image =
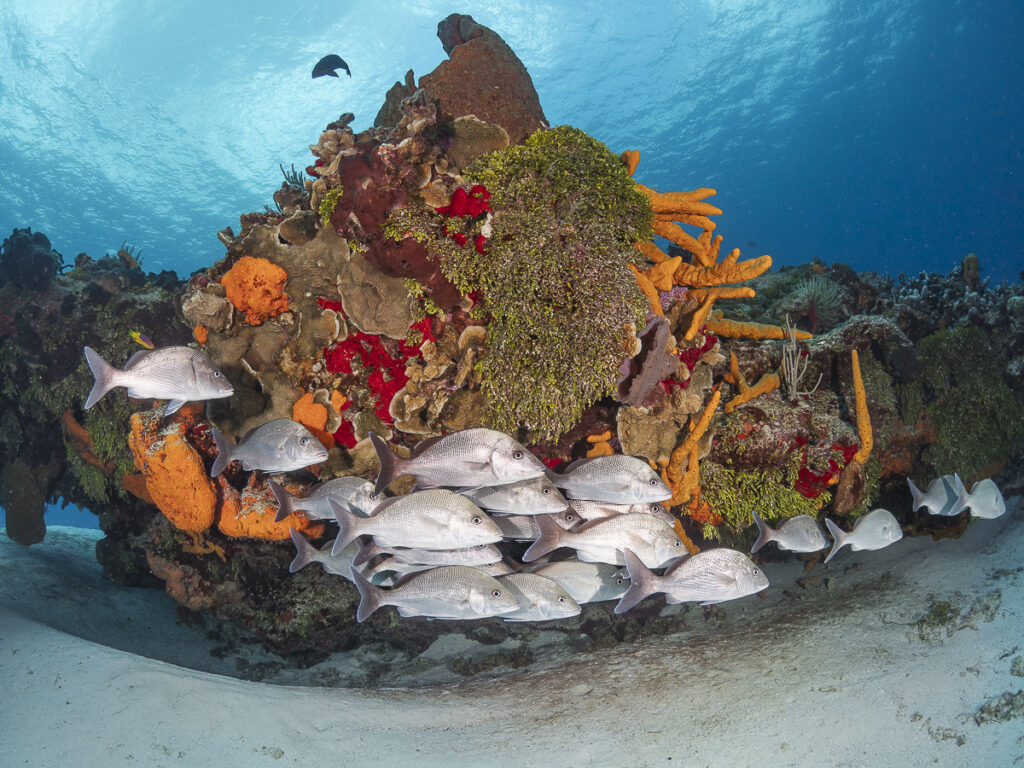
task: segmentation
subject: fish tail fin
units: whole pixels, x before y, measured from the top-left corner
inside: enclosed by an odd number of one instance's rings
[[[279,522],[283,520],[294,513],[295,509],[294,504],[296,497],[289,492],[276,482],[272,480],[268,480],[268,484],[279,506],[279,509],[275,518],[275,522]]]
[[[752,554],[756,552],[770,541],[772,540],[772,535],[774,531],[764,522],[756,510],[751,513],[758,528],[759,534],[750,552]]]
[[[118,370],[108,363],[92,348],[85,346],[83,349],[87,363],[95,379],[93,387],[84,404],[84,409],[88,409],[101,399],[104,394],[117,385],[114,380]]]
[[[957,502],[957,510],[955,514],[959,514],[966,509],[970,509],[969,494],[958,473],[954,473],[955,483],[955,491],[958,495]]]
[[[298,531],[293,528],[289,528],[289,534],[293,543],[296,547],[296,555],[289,567],[289,572],[293,574],[315,560],[316,551],[312,544]]]
[[[231,440],[215,427],[211,430],[218,452],[210,472],[210,477],[216,477],[225,469],[232,459],[232,454],[235,447]]]
[[[382,553],[385,550],[372,540],[361,546],[356,556],[353,560],[353,565],[360,566],[366,563],[378,554]]]
[[[369,436],[380,465],[380,469],[374,487],[373,495],[377,496],[383,492],[394,479],[402,473],[401,468],[403,460],[394,453],[383,439],[371,432]]]
[[[907,481],[912,497],[912,511],[917,511],[923,504],[923,494],[910,477],[906,477]]]
[[[825,523],[831,536],[834,540],[834,545],[825,559],[823,563],[828,563],[842,547],[846,544],[847,534],[841,529],[830,519],[826,519]]]
[[[328,503],[339,526],[339,532],[336,538],[331,551],[332,556],[337,556],[354,540],[361,534],[359,527],[359,519],[348,507],[331,498]]]
[[[535,515],[536,521],[540,529],[540,534],[537,540],[527,549],[522,558],[523,563],[532,562],[547,554],[560,546],[560,539],[565,530],[554,521],[548,519],[549,515]]]
[[[656,575],[644,565],[640,558],[628,549],[624,549],[623,553],[626,567],[630,580],[630,586],[614,608],[614,613],[620,614],[625,612],[639,603],[648,596],[658,590],[656,584]]]
[[[356,614],[357,621],[361,623],[365,620],[382,605],[382,599],[385,594],[385,590],[372,584],[353,564],[350,568],[351,577],[360,595],[360,600]]]

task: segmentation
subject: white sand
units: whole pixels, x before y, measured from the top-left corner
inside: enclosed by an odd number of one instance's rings
[[[798,564],[768,565],[769,595],[724,605],[706,619],[699,608],[689,608],[683,633],[591,655],[548,654],[527,672],[489,680],[434,688],[373,690],[252,684],[202,671],[224,663],[208,657],[210,642],[197,630],[175,625],[171,600],[152,590],[124,590],[99,580],[91,552],[93,532],[53,528],[43,544],[25,550],[7,542],[0,547],[0,766],[316,766],[674,766],[1024,766],[1024,718],[978,724],[973,716],[986,701],[1024,688],[1024,678],[1010,674],[1012,660],[1024,652],[1024,520],[1017,498],[1011,512],[999,520],[976,522],[959,540],[906,539],[882,552],[841,552],[828,567],[816,569],[806,591],[794,583],[801,575]],[[937,600],[951,603],[955,619],[932,629],[914,624]],[[145,657],[173,658],[188,668]]]

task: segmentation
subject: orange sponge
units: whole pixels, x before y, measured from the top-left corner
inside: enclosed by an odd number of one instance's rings
[[[267,259],[246,256],[239,259],[220,281],[226,288],[227,298],[236,309],[245,313],[247,322],[252,325],[259,325],[269,318],[288,310],[288,298],[283,289],[288,276],[285,270]]]

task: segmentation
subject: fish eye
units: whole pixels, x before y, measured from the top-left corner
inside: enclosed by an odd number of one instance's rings
[[[760,574],[760,573],[759,569],[755,568],[753,570],[753,575],[756,576]]]
[[[213,374],[213,375],[214,378],[218,378],[222,376],[221,372],[217,371],[216,370]]]
[[[518,460],[522,459],[524,455],[522,450],[517,450],[513,452],[513,458],[517,460]]]
[[[496,589],[492,591],[492,597],[497,598],[501,597],[502,593],[501,590]]]
[[[649,485],[653,486],[657,486],[658,482],[659,481],[655,478],[651,478],[649,482]]]
[[[472,519],[472,523],[475,525],[480,525],[478,524],[482,523],[482,518],[479,516],[474,516]]]
[[[682,544],[682,542],[678,540],[676,540],[673,544],[674,547],[679,548]]]
[[[617,577],[615,581],[616,585],[621,585],[626,582],[624,578],[620,576],[621,577]]]
[[[479,545],[476,545],[476,548],[482,550],[488,545],[482,544]]]
[[[549,495],[551,491],[551,489],[546,487],[542,489],[542,493],[546,495]]]
[[[566,601],[564,597],[560,596],[558,599],[558,602],[561,603],[566,603]]]
[[[300,445],[304,446],[308,444],[309,440],[310,439],[306,437],[302,437],[299,441]]]
[[[565,518],[566,522],[573,522],[576,520],[576,516],[574,514],[570,513],[565,515]]]

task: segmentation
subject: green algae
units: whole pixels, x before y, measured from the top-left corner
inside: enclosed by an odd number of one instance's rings
[[[324,228],[330,228],[330,219],[344,191],[343,186],[339,185],[328,190],[319,203],[318,210]]]
[[[1024,399],[1010,388],[1004,379],[1005,357],[999,345],[984,331],[974,326],[935,332],[916,345],[921,368],[915,379],[898,387],[901,419],[906,423],[913,424],[926,413],[935,427],[936,441],[922,449],[920,461],[915,462],[915,472],[928,479],[957,471],[968,485],[999,470],[1007,459],[1024,451]]]
[[[483,185],[490,193],[490,221],[445,218],[426,208],[396,210],[385,227],[386,235],[395,239],[411,236],[428,243],[444,274],[462,294],[480,296],[475,314],[488,316],[488,343],[480,362],[488,408],[486,418],[488,425],[511,433],[524,426],[542,439],[555,439],[576,423],[585,407],[613,392],[629,328],[642,325],[648,305],[627,266],[642,260],[632,243],[652,237],[650,205],[615,154],[580,130],[565,126],[536,132],[522,144],[501,149],[471,164],[463,173],[467,183]],[[454,232],[467,236],[461,247],[452,236]],[[479,235],[487,237],[479,249],[475,247]]]
[[[816,499],[807,498],[793,488],[799,467],[799,456],[794,454],[795,461],[788,462],[784,469],[761,472],[733,470],[712,462],[704,462],[701,466],[701,494],[713,512],[721,516],[725,525],[733,532],[738,533],[755,524],[751,512],[755,509],[763,519],[774,527],[777,521],[803,514],[817,517],[820,510],[831,499],[827,490]],[[711,533],[707,528],[714,530],[713,538],[720,538],[722,532],[713,526],[705,526],[705,534]]]

